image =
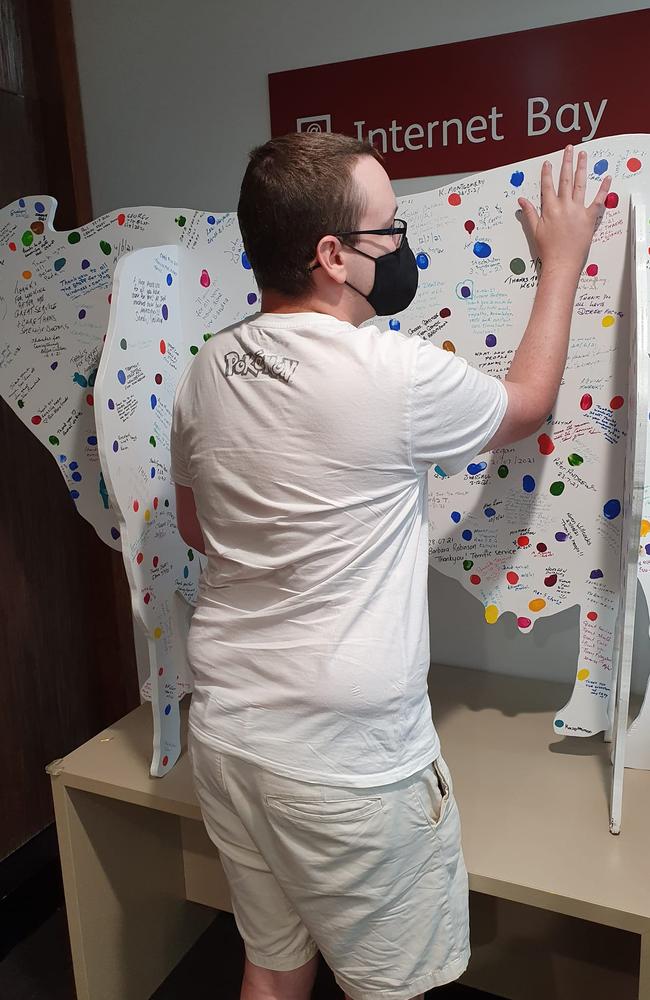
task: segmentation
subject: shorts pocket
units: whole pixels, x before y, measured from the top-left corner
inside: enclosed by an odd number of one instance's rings
[[[339,800],[301,799],[272,795],[266,795],[266,802],[269,809],[281,814],[298,825],[316,826],[329,823],[335,824],[361,822],[369,819],[382,810],[382,800],[380,796],[360,798],[356,797]]]
[[[227,800],[229,796],[226,789],[223,772],[223,759],[221,753],[209,746],[198,741],[190,732],[188,736],[188,755],[190,760],[192,777],[195,793],[200,803],[202,795]]]
[[[411,787],[414,796],[417,802],[419,810],[425,817],[430,827],[435,831],[441,826],[449,812],[452,795],[450,776],[441,757],[432,762],[431,766],[423,771]]]

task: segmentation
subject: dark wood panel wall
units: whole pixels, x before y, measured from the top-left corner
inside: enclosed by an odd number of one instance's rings
[[[0,676],[3,692],[0,702],[0,860],[48,825],[53,819],[49,781],[44,769],[51,760],[63,756],[139,703],[128,590],[120,555],[104,545],[76,512],[56,464],[6,404],[0,400],[0,442],[4,456],[0,481]],[[92,217],[69,0],[0,0],[0,205],[27,194],[52,194],[59,202],[55,226],[70,229]]]

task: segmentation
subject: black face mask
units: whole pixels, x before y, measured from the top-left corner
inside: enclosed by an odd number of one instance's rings
[[[345,283],[368,301],[378,316],[386,316],[401,312],[409,306],[415,297],[418,285],[418,269],[414,255],[408,244],[406,236],[404,236],[397,250],[377,258],[345,243],[347,247],[375,261],[375,279],[370,293],[366,295],[347,281]]]

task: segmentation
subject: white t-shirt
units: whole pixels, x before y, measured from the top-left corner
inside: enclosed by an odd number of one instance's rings
[[[348,786],[378,785],[400,780],[427,766],[440,753],[426,685],[429,665],[427,470],[437,463],[450,475],[461,471],[489,442],[507,409],[505,385],[429,342],[372,326],[359,328],[320,313],[262,314],[214,335],[184,372],[176,391],[171,444],[173,481],[192,488],[208,555],[189,636],[188,651],[194,682],[189,724],[196,738],[280,774],[306,781]]]

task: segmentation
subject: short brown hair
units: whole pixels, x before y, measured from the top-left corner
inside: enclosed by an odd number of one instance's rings
[[[309,265],[313,259],[318,241],[326,234],[355,230],[366,207],[363,196],[351,179],[356,158],[366,155],[382,160],[381,155],[369,144],[344,135],[328,133],[291,133],[274,139],[252,150],[242,183],[238,207],[238,218],[246,253],[260,288],[272,289],[295,298],[309,290],[312,281]]]

